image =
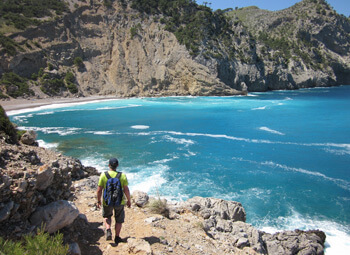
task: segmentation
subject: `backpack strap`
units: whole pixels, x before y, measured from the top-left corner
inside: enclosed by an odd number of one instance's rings
[[[108,179],[112,178],[111,177],[108,172],[107,170],[105,173],[105,175],[107,178]]]
[[[108,172],[107,170],[105,173],[105,175],[107,178],[108,179],[112,178],[111,177]],[[119,179],[120,179],[122,172],[118,172],[117,176],[115,177]]]

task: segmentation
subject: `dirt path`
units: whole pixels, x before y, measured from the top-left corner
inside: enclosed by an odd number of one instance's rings
[[[94,204],[96,200],[96,190],[83,188],[84,190],[76,190],[76,198],[74,202],[81,214],[85,214],[88,223],[81,219],[72,232],[73,239],[79,244],[82,255],[93,255],[103,254],[107,255],[118,254],[215,254],[224,254],[217,247],[216,241],[208,237],[203,230],[201,226],[201,219],[191,213],[185,212],[178,214],[176,219],[171,220],[160,215],[150,213],[147,209],[138,207],[133,203],[131,208],[126,208],[126,218],[121,231],[121,238],[126,241],[116,246],[113,241],[106,241],[103,222],[101,209],[96,209]],[[114,221],[111,229],[114,229]],[[147,252],[150,248],[152,253]],[[114,241],[114,231],[112,231]]]

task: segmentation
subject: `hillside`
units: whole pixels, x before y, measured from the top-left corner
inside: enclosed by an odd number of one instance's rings
[[[338,14],[323,0],[305,0],[285,10],[273,12],[263,10],[253,7],[234,10],[221,10],[213,11],[190,0],[155,1],[135,0],[70,0],[60,1],[47,2],[46,11],[31,12],[24,8],[11,9],[0,5],[0,12],[7,14],[0,21],[0,98],[69,96],[111,95],[120,97],[143,96],[197,95],[227,95],[244,94],[248,91],[264,91],[278,89],[294,89],[305,87],[345,85],[350,84],[350,22],[348,18]],[[16,16],[24,18],[17,21],[10,13],[22,13]],[[41,4],[40,0],[32,2]]]

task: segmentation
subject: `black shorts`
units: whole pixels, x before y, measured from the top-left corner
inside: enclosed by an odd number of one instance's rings
[[[113,214],[113,210],[114,210],[114,214],[116,222],[119,223],[124,223],[125,216],[124,205],[121,205],[117,206],[103,206],[102,214],[103,218],[111,218]]]

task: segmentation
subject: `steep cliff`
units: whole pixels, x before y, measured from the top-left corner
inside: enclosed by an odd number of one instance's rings
[[[162,1],[124,0],[105,1],[95,0],[85,1],[69,0],[66,10],[45,19],[40,25],[1,34],[0,62],[1,88],[0,97],[31,97],[34,93],[37,97],[60,96],[114,95],[123,97],[138,96],[199,95],[228,95],[243,94],[247,91],[264,91],[274,89],[294,89],[302,87],[327,86],[350,84],[350,64],[349,41],[350,23],[348,19],[335,13],[323,0],[305,0],[288,9],[277,12],[272,12],[251,8],[229,11],[218,10],[214,12],[208,7],[198,5],[193,1]],[[12,80],[4,79],[4,75],[12,72],[22,78],[26,76],[30,89],[26,90]]]

